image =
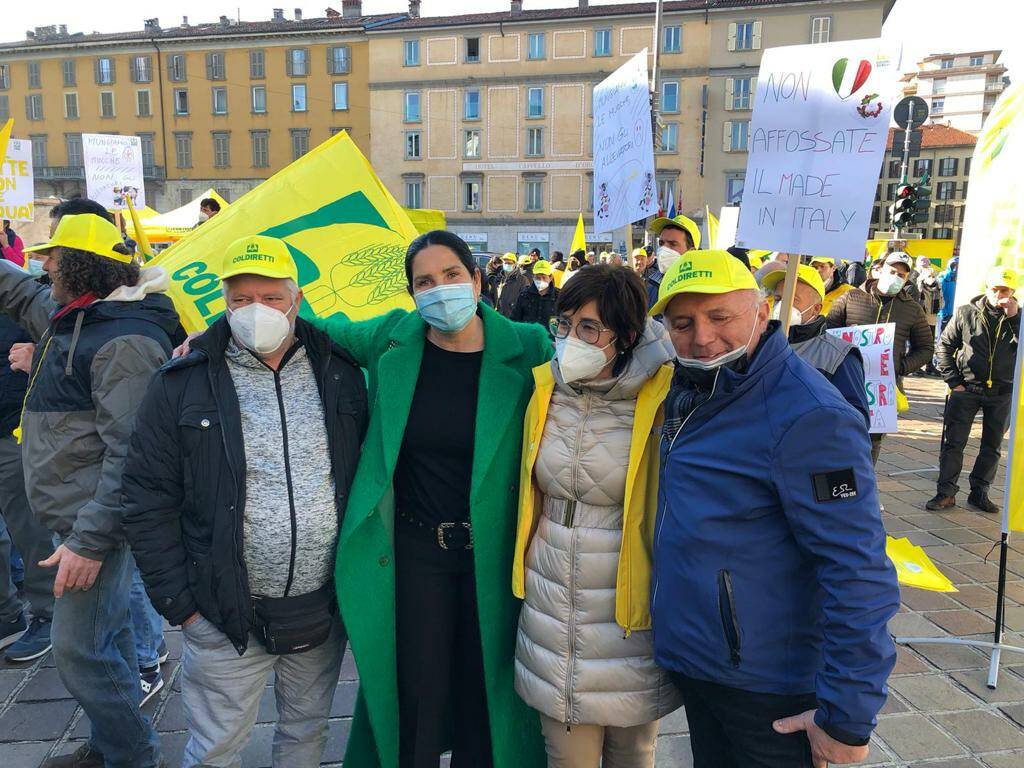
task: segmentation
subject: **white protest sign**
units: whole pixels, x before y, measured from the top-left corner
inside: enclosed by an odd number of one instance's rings
[[[737,243],[743,247],[862,261],[880,169],[885,153],[895,71],[880,40],[862,40],[768,49],[764,51],[756,85]]]
[[[646,47],[594,88],[593,97],[594,197],[595,227],[598,231],[609,232],[657,213],[658,209],[647,66],[648,55]]]
[[[738,221],[739,217],[739,206],[723,206],[720,211],[716,242],[710,245],[711,247],[722,250],[735,246]]]
[[[32,160],[31,140],[9,139],[6,157],[0,170],[0,219],[7,219],[13,221],[29,222],[33,221],[34,199],[34,182]]]
[[[895,335],[895,323],[885,323],[828,329],[828,333],[843,339],[859,348],[863,359],[865,378],[865,386],[870,415],[870,433],[889,433],[897,431],[897,412],[896,379],[893,361],[893,347]]]
[[[143,177],[143,165],[140,138],[136,136],[97,134],[83,134],[82,139],[87,191],[88,196],[110,210],[126,210],[125,196],[130,196],[136,210],[146,205]]]

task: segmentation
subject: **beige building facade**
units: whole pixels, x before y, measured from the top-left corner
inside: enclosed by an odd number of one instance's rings
[[[904,74],[904,95],[918,95],[929,105],[929,122],[950,125],[955,128],[977,134],[982,128],[984,121],[1007,85],[1006,68],[1000,61],[1001,50],[987,50],[957,53],[933,54],[920,61],[916,71]]]

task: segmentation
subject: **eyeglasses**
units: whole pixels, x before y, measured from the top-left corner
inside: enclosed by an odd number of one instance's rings
[[[596,321],[587,319],[582,319],[575,326],[576,336],[582,341],[588,344],[595,345],[599,343],[602,332],[609,330]],[[551,319],[549,326],[552,333],[556,339],[563,339],[569,336],[574,327],[569,317],[562,315]]]

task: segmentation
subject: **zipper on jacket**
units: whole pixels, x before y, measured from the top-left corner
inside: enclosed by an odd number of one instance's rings
[[[724,634],[730,651],[730,660],[734,668],[738,668],[741,660],[740,651],[740,638],[732,585],[731,575],[728,570],[718,570],[718,599],[720,616]]]
[[[294,493],[291,470],[285,409],[280,377],[280,369],[274,371],[274,377],[275,389],[279,407],[282,431],[283,453],[285,468],[285,477],[288,494],[291,532],[291,548],[287,580],[284,592],[285,597],[289,596],[293,581],[297,546],[297,522],[294,498]]]

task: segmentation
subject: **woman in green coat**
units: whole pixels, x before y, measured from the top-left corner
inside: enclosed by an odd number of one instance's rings
[[[532,368],[551,357],[551,344],[541,326],[514,324],[479,302],[481,277],[466,243],[451,233],[436,230],[414,240],[406,256],[406,275],[419,312],[396,311],[359,324],[336,318],[316,323],[368,370],[372,414],[339,539],[335,581],[342,614],[360,675],[360,688],[345,760],[346,768],[437,768],[441,752],[452,748],[452,768],[529,768],[546,764],[538,718],[514,693],[513,666],[519,603],[508,590],[514,545],[523,416],[532,391]]]

